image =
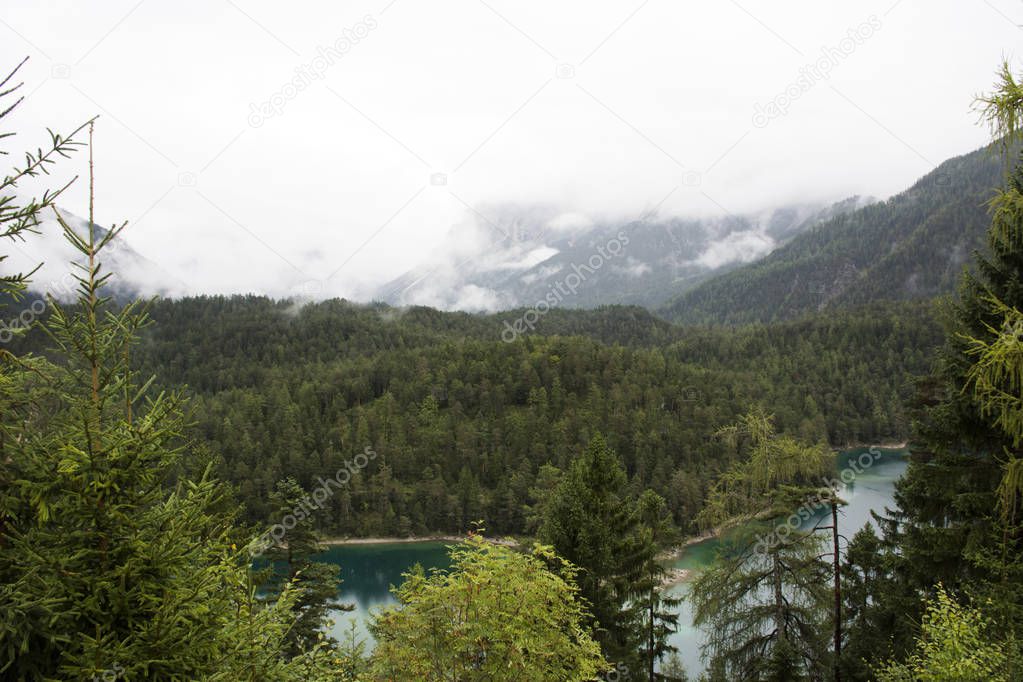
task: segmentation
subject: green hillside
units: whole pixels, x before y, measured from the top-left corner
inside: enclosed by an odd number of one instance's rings
[[[672,301],[659,311],[665,318],[682,323],[722,323],[765,322],[788,319],[804,314],[882,300],[923,299],[949,293],[975,250],[983,248],[985,232],[990,221],[986,206],[1001,178],[1002,163],[991,148],[985,148],[946,161],[907,190],[889,199],[828,220],[804,233],[760,261],[712,279]]]

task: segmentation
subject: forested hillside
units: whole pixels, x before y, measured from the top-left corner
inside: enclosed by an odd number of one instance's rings
[[[301,306],[255,297],[209,297],[158,302],[151,313],[155,321],[134,353],[144,374],[157,373],[165,386],[186,386],[195,396],[196,433],[222,461],[223,476],[237,485],[251,521],[266,520],[274,482],[291,475],[308,488],[321,476],[332,476],[347,458],[369,446],[380,455],[326,508],[323,530],[335,534],[398,534],[463,530],[480,518],[495,532],[526,532],[530,508],[597,431],[603,433],[621,458],[636,492],[651,487],[669,500],[676,519],[685,526],[702,502],[708,483],[728,464],[721,444],[708,436],[754,405],[773,411],[779,430],[837,445],[905,439],[910,424],[901,405],[910,392],[910,374],[924,372],[939,335],[928,305],[879,306],[781,324],[729,330],[673,327],[635,307],[552,313],[539,324],[537,334],[511,344],[500,340],[501,323],[513,313],[489,316],[331,302]]]
[[[946,161],[907,190],[885,201],[837,216],[801,234],[786,245],[757,262],[709,280],[660,309],[665,318],[685,323],[738,323],[789,319],[810,312],[843,308],[871,301],[923,299],[952,292],[956,281],[976,250],[983,248],[985,232],[990,223],[987,206],[1002,175],[1003,164],[993,147],[988,147]]]

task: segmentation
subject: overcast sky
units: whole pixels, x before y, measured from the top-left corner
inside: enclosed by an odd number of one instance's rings
[[[252,0],[106,0],[101,3],[5,0],[0,10],[0,66],[32,57],[21,73],[26,99],[14,118],[17,148],[42,144],[46,126],[63,131],[98,113],[96,151],[98,222],[130,221],[127,241],[195,291],[260,292],[281,295],[309,280],[324,282],[324,293],[357,296],[415,266],[460,220],[485,220],[488,210],[543,204],[588,220],[631,219],[655,207],[663,217],[746,213],[793,201],[836,200],[856,193],[884,197],[903,189],[943,160],[979,147],[988,136],[969,107],[974,95],[990,86],[1003,55],[1018,67],[1023,4],[1017,0],[701,1],[378,0],[371,2],[268,2]],[[62,202],[70,211],[86,214],[85,185],[80,183]],[[84,156],[62,166],[61,173],[83,172]]]

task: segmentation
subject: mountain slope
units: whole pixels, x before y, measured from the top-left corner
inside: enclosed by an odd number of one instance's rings
[[[29,281],[29,290],[40,294],[48,293],[61,300],[68,300],[74,297],[76,288],[71,263],[83,263],[82,258],[66,240],[54,215],[44,213],[34,235],[16,244],[4,266],[15,272],[28,272],[39,266]],[[156,263],[136,251],[120,234],[105,246],[101,258],[105,272],[114,273],[109,283],[110,293],[122,299],[155,295],[166,296],[183,296],[188,290],[186,284],[170,274]],[[59,207],[62,218],[81,235],[86,234],[89,221]],[[99,239],[107,233],[107,229],[93,223],[93,228]]]
[[[789,319],[805,313],[875,301],[928,298],[952,291],[957,278],[975,250],[982,248],[989,219],[986,204],[1001,181],[1002,162],[991,148],[985,148],[946,161],[907,190],[887,200],[824,221],[757,262],[712,278],[658,310],[663,317],[681,323],[737,323]]]

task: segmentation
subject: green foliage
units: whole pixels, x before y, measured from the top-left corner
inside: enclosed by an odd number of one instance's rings
[[[689,678],[684,664],[681,658],[677,652],[673,652],[667,658],[659,673],[666,682],[688,682]]]
[[[1004,68],[995,94],[978,101],[995,134],[1010,136],[999,141],[1011,169],[991,205],[993,209],[984,254],[977,253],[973,270],[963,273],[958,296],[946,310],[946,337],[933,373],[920,382],[917,417],[909,469],[896,486],[896,508],[883,521],[885,558],[872,566],[879,574],[867,589],[867,607],[860,609],[852,629],[865,634],[876,624],[888,625],[889,641],[874,651],[872,663],[889,654],[902,659],[914,649],[912,620],[920,618],[919,595],[929,593],[937,581],[952,592],[990,599],[997,606],[988,610],[1000,631],[1011,637],[1023,624],[1023,612],[1017,607],[1023,583],[1017,567],[1023,555],[1017,510],[1023,472],[1019,465],[1019,391],[1018,312],[1023,306],[1023,164],[1019,164],[1019,101],[1016,84]],[[869,648],[857,645],[865,656]]]
[[[772,417],[761,412],[752,412],[742,416],[736,424],[720,430],[717,435],[737,451],[739,458],[713,485],[705,506],[697,516],[698,521],[704,528],[719,528],[759,518],[770,518],[786,513],[803,502],[809,494],[815,494],[821,487],[814,482],[825,476],[834,460],[832,454],[823,446],[808,446],[791,437],[776,434]]]
[[[299,593],[292,606],[294,621],[287,638],[287,655],[294,657],[314,648],[324,640],[323,630],[330,624],[329,611],[345,608],[336,600],[341,582],[339,567],[333,564],[314,561],[313,557],[321,551],[313,520],[310,497],[292,477],[279,482],[271,496],[275,517],[283,521],[287,516],[296,522],[283,534],[269,536],[272,542],[264,553],[269,562],[267,584],[272,599],[278,597],[285,590],[297,588]]]
[[[1023,333],[1023,314],[992,296],[986,300],[992,313],[1001,317],[1002,323],[999,329],[985,323],[987,335],[983,338],[968,337],[966,353],[975,359],[974,364],[966,371],[967,389],[971,389],[982,415],[995,418],[993,424],[1003,430],[1012,441],[1013,446],[1019,447],[1023,442],[1023,347],[1019,336]]]
[[[907,375],[924,371],[939,336],[926,306],[887,306],[781,324],[732,330],[705,328],[676,329],[664,344],[652,338],[633,345],[628,340],[648,336],[638,322],[661,335],[661,324],[625,311],[572,311],[573,331],[591,336],[531,336],[511,344],[500,341],[500,318],[413,309],[404,311],[332,301],[295,308],[259,298],[201,298],[157,302],[135,355],[143,372],[159,374],[162,386],[188,386],[195,399],[196,439],[206,442],[223,463],[217,473],[238,487],[250,523],[274,523],[268,497],[277,481],[291,475],[307,490],[333,475],[368,445],[380,454],[328,500],[317,520],[318,530],[329,535],[397,535],[463,532],[480,517],[494,533],[532,533],[538,520],[543,488],[561,473],[596,431],[604,432],[623,463],[634,495],[649,487],[665,499],[681,529],[690,534],[709,485],[735,456],[708,434],[754,405],[770,406],[778,432],[835,445],[906,439],[910,422],[900,403],[911,394]],[[11,347],[42,349],[45,342],[34,335]]]
[[[394,591],[400,604],[384,609],[375,616],[372,629],[378,643],[372,654],[370,680],[403,680],[416,679],[461,682],[481,680],[528,682],[591,680],[606,669],[599,647],[585,628],[585,611],[573,579],[577,572],[571,564],[558,558],[550,549],[537,545],[532,554],[522,554],[474,535],[451,549],[452,565],[450,571],[438,571],[427,577],[421,569],[406,575],[406,581]]]
[[[1007,667],[1008,660],[1004,645],[998,641],[992,622],[980,611],[962,606],[953,599],[940,584],[935,597],[927,606],[916,647],[905,663],[890,661],[877,669],[877,679],[881,682],[1007,682],[1011,679]]]
[[[843,615],[845,622],[845,641],[842,652],[841,671],[843,679],[866,682],[875,679],[869,662],[889,658],[894,655],[892,635],[913,631],[916,626],[910,615],[916,610],[918,600],[914,597],[903,599],[894,584],[893,559],[872,526],[868,525],[858,531],[849,542],[844,555],[841,572],[842,576]]]
[[[1009,63],[1005,60],[998,70],[996,84],[992,93],[978,96],[975,107],[989,124],[992,138],[996,140],[1001,140],[1006,150],[1011,143],[1019,139],[1023,130],[1023,90],[1011,70]]]
[[[647,542],[655,549],[647,558],[642,570],[643,578],[639,586],[640,594],[635,601],[643,611],[645,640],[640,652],[647,665],[647,677],[653,681],[656,664],[668,654],[677,653],[677,648],[666,641],[678,628],[678,607],[683,603],[681,599],[667,596],[662,589],[667,572],[657,553],[677,544],[679,537],[664,499],[651,490],[646,490],[640,496],[636,504],[636,514]]]
[[[754,524],[734,532],[722,545],[714,564],[695,578],[688,595],[694,605],[694,623],[709,634],[704,651],[712,669],[719,670],[725,679],[777,681],[817,679],[826,674],[829,666],[829,609],[831,592],[828,586],[829,566],[820,559],[822,539],[811,534],[797,534],[768,545],[760,545],[758,533],[769,532],[769,526]]]
[[[148,321],[144,305],[111,306],[103,291],[108,275],[102,274],[99,257],[118,229],[99,237],[92,225],[83,236],[57,216],[65,238],[78,251],[78,301],[70,308],[50,299],[51,313],[45,328],[53,349],[49,360],[4,355],[0,390],[0,673],[11,679],[87,679],[115,674],[128,679],[175,680],[325,680],[334,677],[326,651],[317,646],[288,662],[282,657],[298,592],[288,587],[272,608],[257,601],[246,563],[236,550],[239,538],[224,487],[213,479],[208,466],[194,481],[185,475],[190,468],[183,400],[179,394],[154,392],[150,382],[139,383],[129,360],[139,333]]]
[[[718,435],[739,451],[740,459],[716,481],[699,520],[709,527],[729,527],[744,522],[729,533],[712,567],[697,577],[688,595],[694,606],[694,623],[708,627],[709,637],[703,653],[711,659],[712,666],[730,679],[759,680],[789,680],[812,679],[824,673],[828,662],[827,634],[829,597],[827,564],[822,561],[822,540],[811,532],[793,531],[783,535],[772,532],[771,520],[819,497],[820,486],[812,481],[825,473],[832,458],[823,447],[803,444],[790,437],[775,434],[772,419],[759,411],[744,415],[735,425],[720,430]]]
[[[349,623],[349,628],[338,644],[336,661],[340,670],[339,682],[354,682],[368,679],[371,669],[366,640],[358,635],[356,622],[353,618]]]
[[[645,639],[642,602],[637,601],[649,588],[645,569],[657,553],[650,534],[645,532],[636,509],[636,501],[628,494],[626,474],[616,456],[602,436],[596,435],[578,458],[573,461],[565,476],[546,504],[546,514],[539,532],[540,539],[553,547],[557,554],[579,568],[578,585],[594,619],[601,648],[608,660],[633,668],[639,664],[638,653]]]

